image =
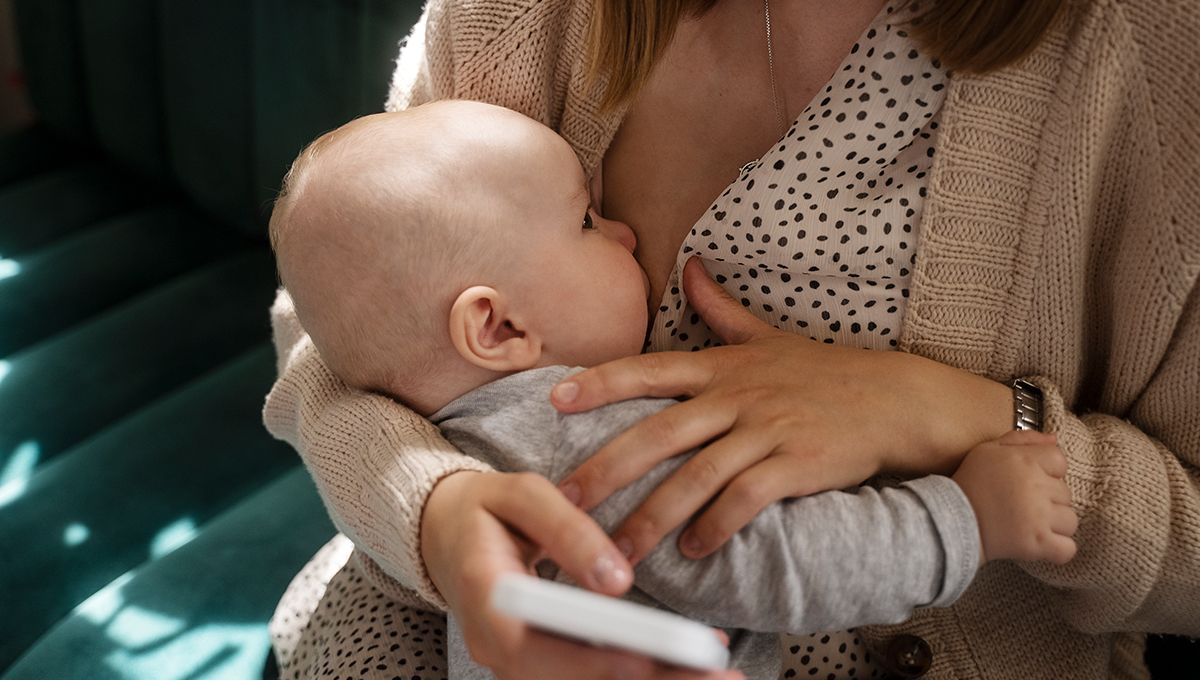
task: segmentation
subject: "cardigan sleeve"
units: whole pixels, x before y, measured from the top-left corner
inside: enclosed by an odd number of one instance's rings
[[[1200,29],[1200,18],[1195,1],[1125,0],[1113,4],[1121,39],[1136,56],[1149,97],[1162,179],[1164,222],[1153,227],[1173,229],[1184,273],[1174,280],[1190,281],[1192,286],[1169,286],[1162,293],[1180,312],[1169,343],[1155,373],[1123,418],[1097,413],[1073,415],[1054,384],[1044,378],[1033,379],[1044,390],[1048,431],[1055,432],[1068,459],[1067,479],[1080,520],[1077,555],[1068,565],[1026,564],[1025,570],[1058,590],[1059,610],[1071,624],[1086,632],[1141,631],[1200,636],[1200,290],[1196,283],[1200,260],[1200,130],[1194,115],[1200,108],[1200,51],[1194,48]]]
[[[309,338],[299,327],[289,295],[281,288],[270,313],[281,371],[265,402],[264,421],[271,434],[295,447],[313,478],[318,491],[335,526],[352,541],[358,550],[380,568],[367,573],[382,573],[415,591],[428,602],[444,610],[446,605],[427,574],[419,551],[421,511],[433,487],[445,476],[463,470],[489,471],[490,467],[458,452],[429,421],[388,398],[350,389],[327,368]],[[396,590],[394,584],[380,583],[385,592]]]
[[[1047,431],[1056,433],[1068,461],[1067,480],[1080,521],[1076,539],[1080,552],[1063,567],[1040,562],[1022,564],[1029,573],[1058,590],[1059,610],[1070,623],[1084,632],[1131,631],[1200,635],[1200,288],[1194,288],[1172,344],[1158,371],[1129,414],[1129,420],[1098,413],[1076,416],[1066,407],[1057,387],[1045,377],[1029,378],[1044,390]]]
[[[420,524],[423,507],[434,486],[444,477],[462,470],[490,471],[490,467],[462,454],[442,437],[436,427],[414,412],[387,398],[350,389],[328,369],[298,321],[288,293],[281,288],[271,311],[278,377],[266,399],[263,421],[272,435],[291,444],[298,452],[312,477],[334,525],[353,542],[366,567],[365,572],[383,592],[396,593],[402,585],[413,589],[430,604],[445,610],[446,604],[427,575],[420,552]],[[433,0],[428,6],[401,49],[385,108],[398,110],[450,95],[453,81],[453,61],[449,44],[453,36],[444,2]],[[399,583],[382,582],[387,577]]]

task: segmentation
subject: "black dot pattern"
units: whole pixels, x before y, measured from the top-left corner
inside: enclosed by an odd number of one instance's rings
[[[780,140],[757,161],[747,164],[686,236],[648,339],[648,350],[697,350],[721,344],[718,337],[699,320],[678,289],[682,266],[693,254],[704,258],[705,267],[730,294],[751,312],[778,328],[802,334],[820,342],[876,349],[896,348],[916,257],[917,237],[948,75],[938,62],[920,53],[889,5],[881,11],[828,82]]]
[[[349,557],[349,540],[339,537],[313,558],[293,581],[280,603],[269,627],[282,680],[445,680],[447,675],[445,614],[405,606],[391,599],[365,579],[356,560]]]

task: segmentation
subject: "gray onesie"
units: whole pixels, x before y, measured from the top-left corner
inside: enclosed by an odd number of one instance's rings
[[[732,665],[753,680],[775,680],[780,672],[776,633],[808,633],[907,620],[915,607],[951,605],[969,585],[979,564],[980,545],[975,516],[966,497],[952,479],[930,476],[879,489],[867,486],[786,500],[770,505],[716,553],[698,561],[684,557],[676,549],[680,528],[671,533],[636,567],[631,599],[671,610],[698,621],[731,630]],[[489,383],[458,398],[430,418],[460,450],[503,471],[533,471],[557,482],[614,437],[646,417],[677,402],[669,399],[633,399],[579,414],[560,415],[548,400],[552,386],[582,369],[556,366],[526,371]],[[696,452],[670,458],[589,513],[609,533],[660,483]],[[451,620],[448,639],[449,680],[491,678],[491,673],[471,662],[456,624]]]

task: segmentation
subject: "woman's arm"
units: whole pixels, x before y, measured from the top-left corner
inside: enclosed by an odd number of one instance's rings
[[[1200,499],[1200,293],[1194,288],[1185,303],[1174,335],[1154,377],[1124,419],[1107,414],[1074,415],[1053,384],[1043,378],[1031,378],[1044,390],[1047,426],[1070,461],[1067,477],[1080,521],[1077,535],[1078,555],[1067,565],[1026,564],[1028,572],[1055,588],[1064,616],[1083,631],[1132,630],[1200,635]],[[707,535],[728,536],[774,498],[790,495],[780,485],[808,483],[811,460],[802,467],[800,462],[759,465],[775,479],[743,472],[705,512],[692,531],[707,517],[720,530]],[[649,500],[615,533],[638,538],[633,557],[639,558],[712,496],[689,478],[681,485],[699,500],[672,498],[655,505]],[[637,455],[614,455],[611,444],[574,474],[567,484],[600,480],[602,487],[620,488],[639,473],[628,466],[642,464]],[[799,416],[793,441],[819,441],[828,431],[815,428],[815,438],[804,434],[813,423]],[[688,554],[700,557],[725,541],[721,537]],[[720,467],[692,466],[699,475],[718,476]],[[585,507],[608,494],[584,490]],[[842,429],[840,436],[855,436],[872,424],[862,419],[860,429]],[[805,470],[804,479],[793,481],[780,470]],[[676,437],[688,438],[687,429],[667,428]],[[613,385],[595,382],[592,388]],[[836,458],[825,464],[838,467]],[[683,534],[683,549],[690,531]]]
[[[1200,286],[1191,290],[1181,322],[1157,374],[1133,406],[1128,420],[1104,414],[1073,415],[1050,380],[1031,378],[1044,392],[1047,430],[1056,433],[1069,462],[1067,479],[1080,520],[1076,539],[1080,550],[1074,560],[1065,566],[1026,564],[1025,570],[1054,588],[1060,611],[1075,627],[1088,632],[1128,630],[1200,636]]]
[[[287,441],[297,450],[311,474],[333,522],[373,563],[365,572],[383,592],[395,592],[395,584],[383,582],[379,572],[412,589],[431,604],[443,609],[447,606],[427,574],[419,549],[420,514],[434,486],[445,476],[464,470],[486,471],[492,468],[461,454],[425,419],[387,398],[351,390],[326,367],[297,318],[289,295],[281,288],[271,311],[278,379],[268,395],[264,411],[264,424],[275,437]],[[430,1],[401,48],[384,108],[398,110],[454,95],[453,33],[449,2]]]
[[[264,422],[272,435],[289,443],[300,453],[337,528],[390,577],[414,589],[427,601],[443,609],[447,606],[428,576],[418,548],[421,511],[433,487],[445,476],[464,470],[487,471],[491,468],[455,450],[428,421],[387,398],[351,390],[328,370],[296,318],[290,296],[281,288],[271,312],[279,375],[267,398],[264,410]]]

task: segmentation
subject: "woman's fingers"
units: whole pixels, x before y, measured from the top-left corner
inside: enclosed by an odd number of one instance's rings
[[[779,332],[773,327],[754,316],[712,279],[704,269],[699,257],[692,257],[685,264],[682,275],[684,291],[690,304],[726,345],[742,344],[765,334]]]
[[[730,480],[743,470],[770,454],[773,444],[765,438],[763,429],[740,428],[733,431],[698,453],[661,483],[614,533],[614,540],[619,548],[631,550],[628,554],[630,561],[635,564],[653,549],[665,536],[685,522],[720,492]]]
[[[795,461],[785,456],[772,456],[760,462],[736,477],[707,509],[680,536],[680,550],[685,556],[697,559],[707,556],[721,547],[735,534],[750,522],[769,504],[792,495],[789,483],[795,467]]]
[[[695,448],[728,431],[733,424],[736,415],[735,410],[711,406],[711,400],[698,399],[675,405],[651,415],[619,435],[594,454],[563,480],[559,486],[585,510],[589,510],[602,502],[614,492],[640,478],[663,460]]]
[[[523,534],[574,579],[586,588],[611,595],[623,594],[632,584],[632,572],[628,562],[596,522],[564,497],[554,485],[543,477],[530,473],[507,474],[511,488],[491,493],[481,501],[485,508],[501,521]]]
[[[567,413],[586,411],[604,405],[636,397],[670,397],[693,396],[709,384],[714,373],[706,358],[698,353],[684,352],[657,352],[619,359],[585,370],[556,385],[551,392],[551,401],[558,410]]]

